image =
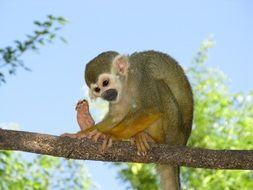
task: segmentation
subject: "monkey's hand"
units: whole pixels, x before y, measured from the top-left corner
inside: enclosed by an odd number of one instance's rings
[[[137,148],[137,155],[141,155],[144,156],[146,155],[148,150],[150,149],[149,142],[154,142],[152,138],[145,132],[143,132],[145,131],[141,132],[137,134],[132,138],[131,139],[131,144],[133,145],[135,144]]]
[[[91,127],[95,125],[95,123],[92,117],[89,112],[89,108],[88,103],[85,99],[78,101],[78,102],[75,109],[77,112],[76,116],[77,120],[78,123],[81,130],[80,132],[73,134],[69,133],[65,133],[60,136],[66,136],[72,138],[79,138],[79,139],[83,138],[87,138],[91,139],[96,142],[100,138],[104,139],[105,138],[103,134],[96,129]]]
[[[93,140],[95,142],[97,142],[99,138],[103,140],[102,144],[99,149],[99,152],[103,153],[107,151],[112,145],[113,140],[111,136],[109,135],[104,134],[100,132],[99,131],[93,127],[92,127],[88,130],[80,131],[77,133],[71,134],[73,133],[65,133],[60,136],[67,137],[65,136],[72,138],[79,138],[77,139],[87,138]],[[94,129],[93,128],[95,129],[93,130],[90,129]]]
[[[92,128],[88,128],[90,129],[88,130],[81,131],[77,133],[79,139],[80,138],[86,138],[91,139],[95,142],[97,142],[98,139],[103,139],[103,141],[106,137],[107,136],[93,127],[90,127]]]
[[[91,131],[86,130],[80,131],[76,133],[65,133],[60,136],[64,136],[62,137],[79,138],[77,139],[87,138],[93,140],[94,142],[98,142],[97,141],[99,138],[104,139],[105,139],[105,135],[97,130],[97,129],[94,128],[94,130],[89,130]]]

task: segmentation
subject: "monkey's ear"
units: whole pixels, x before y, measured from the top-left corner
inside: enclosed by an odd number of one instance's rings
[[[116,73],[114,74],[118,73],[122,75],[127,75],[128,69],[129,67],[128,56],[124,55],[119,55],[115,57],[112,63],[112,73]]]

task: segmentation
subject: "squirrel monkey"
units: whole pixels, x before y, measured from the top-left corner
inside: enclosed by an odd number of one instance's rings
[[[92,100],[99,97],[109,102],[109,111],[103,120],[92,127],[78,132],[75,137],[90,137],[96,139],[102,137],[104,141],[102,148],[106,149],[112,145],[112,139],[132,139],[136,145],[139,154],[145,155],[148,149],[150,148],[148,142],[151,140],[161,144],[178,145],[185,145],[191,133],[193,114],[193,97],[191,88],[188,80],[179,64],[172,58],[168,55],[157,51],[147,51],[134,53],[128,56],[112,51],[108,51],[102,53],[93,59],[86,65],[85,74],[85,80],[89,88],[89,94]],[[179,167],[164,165],[159,165],[158,170],[160,174],[162,186],[163,190],[175,190],[180,189]]]

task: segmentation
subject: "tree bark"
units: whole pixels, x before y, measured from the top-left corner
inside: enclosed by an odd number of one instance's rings
[[[0,129],[0,150],[15,150],[35,153],[73,159],[90,160],[95,160],[115,162],[132,162],[147,163],[166,164],[199,168],[222,169],[253,169],[253,150],[215,150],[196,148],[191,148],[183,146],[176,146],[160,145],[152,143],[151,145],[151,149],[146,156],[137,156],[135,146],[131,146],[129,142],[114,142],[112,147],[105,153],[99,153],[98,149],[102,142],[95,143],[89,140],[85,139],[80,140],[67,137],[62,137],[36,133]]]

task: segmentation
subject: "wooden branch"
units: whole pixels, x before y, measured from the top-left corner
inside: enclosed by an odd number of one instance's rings
[[[212,150],[196,148],[192,148],[181,146],[174,146],[151,144],[152,149],[147,156],[137,156],[135,147],[130,145],[128,142],[114,142],[113,147],[109,149],[106,153],[102,154],[99,153],[98,148],[101,143],[94,143],[85,139],[81,140],[42,134],[27,132],[0,129],[0,150],[15,150],[35,153],[74,159],[107,161],[116,162],[133,162],[148,163],[167,164],[199,168],[226,169],[253,169],[253,150]]]

